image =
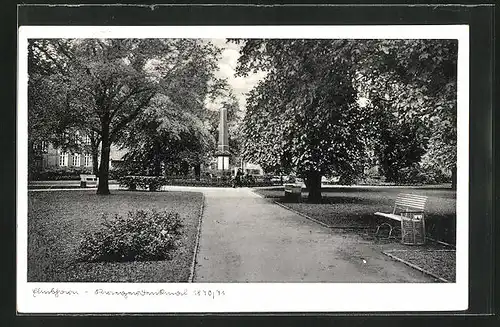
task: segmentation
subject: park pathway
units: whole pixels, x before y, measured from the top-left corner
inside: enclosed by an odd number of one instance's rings
[[[172,187],[176,190],[202,191],[205,195],[205,203],[197,261],[195,269],[195,282],[383,282],[428,282],[432,280],[413,269],[383,255],[377,246],[361,240],[352,235],[335,232],[268,201],[248,189],[187,188]]]

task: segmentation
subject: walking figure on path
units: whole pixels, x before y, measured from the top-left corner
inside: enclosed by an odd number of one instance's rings
[[[241,187],[241,179],[243,175],[243,173],[241,169],[242,168],[239,168],[235,177],[235,186],[237,187]]]

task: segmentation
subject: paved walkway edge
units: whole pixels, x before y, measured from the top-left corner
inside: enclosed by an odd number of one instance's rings
[[[273,201],[273,203],[288,210],[297,214],[305,218],[323,226],[324,227],[331,229],[366,229],[366,227],[352,226],[333,226],[326,224],[311,217],[305,214],[291,208],[283,204],[276,201]]]
[[[193,257],[190,270],[190,274],[188,282],[191,283],[194,281],[195,274],[195,270],[199,248],[199,244],[201,233],[202,219],[204,211],[205,203],[205,196],[202,192],[202,202],[200,206],[200,208],[198,220],[198,225],[196,238],[195,245],[193,252]]]
[[[437,240],[433,238],[427,236],[426,239],[430,240],[431,241],[442,245],[447,246],[454,249],[456,248],[456,246],[452,244]]]
[[[330,228],[330,226],[311,217],[293,209],[287,206],[276,201],[272,201],[279,206],[284,208],[297,214],[307,219],[319,224],[323,226],[323,227]]]
[[[307,219],[322,225],[322,226],[334,229],[367,229],[367,227],[351,226],[331,226],[317,220],[307,215],[293,209],[287,206],[276,201],[272,201],[276,204],[301,216]],[[439,244],[453,248],[456,248],[455,245],[434,239],[430,237],[426,237],[426,239]],[[263,198],[266,198],[254,191],[253,192]]]
[[[390,254],[390,253],[383,251],[382,252],[383,254],[387,256],[388,256],[394,260],[401,262],[417,270],[434,278],[446,283],[450,283],[451,282],[430,272],[418,266],[408,262],[395,256]]]

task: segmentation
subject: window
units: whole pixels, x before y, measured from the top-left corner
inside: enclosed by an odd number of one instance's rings
[[[68,153],[64,152],[61,152],[59,156],[59,166],[68,166]]]
[[[81,158],[80,154],[76,153],[74,154],[73,155],[73,166],[80,166],[81,164]]]
[[[89,136],[87,134],[84,139],[84,144],[87,145],[91,145],[91,140]]]
[[[42,141],[41,144],[41,149],[43,153],[47,153],[48,151],[48,142],[44,141]]]
[[[74,140],[75,144],[79,145],[81,140],[80,138],[80,134],[79,131],[76,131],[74,134]]]
[[[84,159],[85,163],[84,161],[85,167],[91,167],[92,165],[92,155],[90,154],[85,154]]]

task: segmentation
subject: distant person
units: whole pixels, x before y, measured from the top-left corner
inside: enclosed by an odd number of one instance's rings
[[[249,175],[249,183],[253,185],[256,183],[255,178],[253,175]]]
[[[238,169],[237,173],[235,177],[235,183],[237,187],[241,187],[242,185],[242,181],[243,173],[241,169]]]

